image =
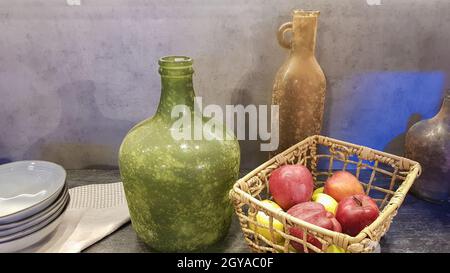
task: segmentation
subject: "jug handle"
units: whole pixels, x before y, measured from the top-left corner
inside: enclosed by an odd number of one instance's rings
[[[292,31],[292,22],[289,22],[282,24],[278,30],[277,34],[277,38],[280,45],[285,48],[290,49],[291,47],[291,42],[286,40],[285,37],[285,33],[288,31]]]

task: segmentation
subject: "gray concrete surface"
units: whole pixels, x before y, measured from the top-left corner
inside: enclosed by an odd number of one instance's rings
[[[401,154],[404,135],[409,123],[434,114],[437,110],[443,89],[449,86],[447,78],[450,70],[450,0],[380,0],[381,5],[368,5],[366,0],[314,1],[222,0],[81,0],[81,6],[69,6],[66,0],[13,0],[0,2],[0,162],[24,159],[43,159],[57,162],[68,168],[109,168],[117,165],[117,153],[120,142],[131,126],[155,112],[160,94],[157,58],[170,54],[184,54],[194,57],[196,74],[194,85],[198,95],[203,96],[205,103],[226,104],[269,104],[274,74],[288,54],[278,45],[274,34],[279,25],[289,20],[291,8],[317,9],[321,11],[317,49],[317,57],[327,76],[328,84],[324,134]],[[244,168],[252,168],[266,159],[267,154],[259,152],[259,142],[242,142],[242,164]]]
[[[381,252],[386,253],[391,253],[418,252],[422,253],[437,252],[450,252],[450,204],[440,205],[432,204],[418,199],[413,196],[408,195],[385,236],[381,239]],[[151,248],[139,240],[130,223],[128,223],[112,234],[85,250],[85,252],[96,253],[120,252],[124,253],[147,252],[155,252]],[[96,183],[111,183],[120,181],[118,170],[70,170],[68,173],[67,184],[71,187],[79,186]],[[207,252],[225,253],[236,252],[251,252],[243,238],[237,218],[235,217],[230,228],[228,235],[220,242],[202,251]],[[370,175],[369,171],[362,175]],[[245,170],[242,175],[247,173]]]

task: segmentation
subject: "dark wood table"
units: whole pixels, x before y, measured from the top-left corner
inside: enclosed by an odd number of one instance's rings
[[[404,202],[393,222],[388,232],[381,241],[381,253],[391,252],[395,253],[404,252],[450,252],[450,206],[448,203],[444,205],[439,205],[430,203],[420,200],[413,196],[409,195]],[[132,228],[130,222],[112,234],[86,249],[85,252],[152,252],[152,250],[139,240]],[[68,170],[68,181],[69,187],[73,187],[98,183],[109,183],[121,181],[118,170]],[[244,241],[237,219],[235,217],[227,236],[223,241],[203,251],[205,252],[250,252]]]

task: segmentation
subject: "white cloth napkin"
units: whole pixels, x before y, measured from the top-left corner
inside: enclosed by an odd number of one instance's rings
[[[69,189],[70,198],[70,202],[61,223],[56,230],[46,238],[33,246],[26,249],[22,252],[59,253],[74,253],[79,252],[93,244],[116,230],[121,226],[130,220],[129,214],[122,183],[99,184],[95,184]]]

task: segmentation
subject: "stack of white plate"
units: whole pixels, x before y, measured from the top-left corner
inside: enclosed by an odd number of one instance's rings
[[[20,161],[17,162],[0,165],[0,252],[15,252],[39,242],[55,230],[60,223],[70,198],[66,184],[66,171],[60,166],[51,162],[41,161]]]

